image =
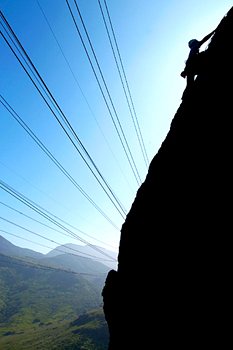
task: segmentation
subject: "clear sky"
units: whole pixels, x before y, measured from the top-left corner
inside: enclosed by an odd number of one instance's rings
[[[135,197],[138,187],[117,135],[70,14],[65,0],[0,0],[0,9],[9,23],[45,82],[108,183],[128,212]],[[149,0],[106,0],[109,10],[148,155],[150,162],[157,152],[168,131],[172,119],[181,101],[181,97],[186,83],[179,75],[183,69],[189,52],[187,42],[193,38],[201,39],[215,28],[232,5],[230,0],[161,1]],[[69,224],[110,245],[118,247],[120,234],[80,193],[58,169],[0,103],[0,179],[19,192]],[[0,93],[49,150],[94,201],[119,228],[124,221],[101,188],[65,134],[13,54],[0,35]],[[147,172],[115,64],[99,7],[98,0],[77,0],[78,4],[117,112],[142,180],[146,177]],[[0,204],[0,216],[30,230],[62,244],[70,242],[80,244],[80,242],[52,230]],[[0,230],[0,234],[15,244],[45,253],[51,250],[9,235],[10,233],[53,248],[57,245],[49,242],[0,219]],[[25,214],[50,226],[55,227],[50,223],[1,189],[0,190],[0,201]],[[40,8],[38,1],[46,17],[72,70],[72,74]],[[105,245],[77,232],[73,231],[93,244]],[[83,33],[73,0],[69,0],[78,23]],[[104,1],[100,1],[104,8]],[[84,36],[89,51],[89,47]]]

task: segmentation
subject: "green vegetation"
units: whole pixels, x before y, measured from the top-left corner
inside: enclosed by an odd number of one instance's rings
[[[9,350],[72,350],[76,349],[89,350],[107,350],[109,337],[107,324],[105,320],[102,308],[98,309],[102,304],[101,292],[105,277],[90,276],[84,277],[76,274],[38,268],[30,266],[26,261],[36,264],[42,264],[49,267],[60,268],[85,273],[106,273],[110,269],[99,263],[85,258],[63,255],[48,259],[38,259],[33,256],[34,252],[29,252],[31,257],[24,257],[23,261],[16,260],[4,251],[0,261],[0,349]],[[12,248],[8,242],[2,240],[4,244],[1,248],[7,249]]]
[[[108,338],[109,338],[107,325],[101,308],[68,320],[53,322],[53,324],[41,325],[38,328],[35,323],[33,328],[19,334],[11,334],[0,337],[0,348],[6,350],[72,350],[76,349],[89,350],[106,350],[108,346]]]
[[[102,301],[101,296],[101,289],[96,286],[82,277],[72,274],[54,271],[35,269],[27,266],[11,265],[6,263],[0,262],[0,336],[8,332],[15,333],[24,332],[32,328],[38,328],[42,325],[56,322],[73,317],[100,306]]]

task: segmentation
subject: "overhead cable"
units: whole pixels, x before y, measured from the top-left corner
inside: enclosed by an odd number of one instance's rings
[[[110,232],[106,230],[108,229],[102,229],[91,221],[84,218],[76,212],[72,210],[63,204],[62,204],[58,201],[36,186],[26,179],[21,175],[4,163],[3,163],[0,158],[0,165],[2,165],[14,174],[41,193],[48,198],[60,206],[67,211],[68,211],[79,218],[80,218],[87,223],[96,228],[99,230],[99,229],[103,232],[108,233],[106,232]],[[117,249],[117,248],[99,240],[93,237],[93,239],[94,239],[99,242],[102,243],[107,246],[112,248]],[[77,229],[71,225],[69,226],[75,229]],[[85,234],[88,236],[92,238],[92,236]]]
[[[93,258],[89,257],[82,256],[77,254],[63,251],[57,248],[53,248],[48,246],[25,238],[11,233],[7,231],[0,229],[0,233],[1,232],[23,240],[40,246],[51,249],[51,251],[53,250],[66,254],[74,256],[79,257],[90,259],[94,261],[99,261],[93,259],[98,259],[111,262],[110,261],[112,260],[107,260],[103,259],[93,256]],[[11,225],[16,225],[17,227],[29,232],[30,233],[35,234],[34,232],[22,227],[21,226],[7,220],[6,221],[9,223],[13,224]],[[53,240],[49,240],[53,243],[55,242]],[[5,220],[6,219],[0,217],[0,219],[1,219]],[[82,253],[81,251],[75,250],[76,251]],[[46,237],[42,237],[41,235],[42,238],[47,239]],[[66,248],[69,248],[67,245]],[[59,246],[61,246],[60,243]]]
[[[105,6],[113,37],[116,48],[117,53],[122,71],[123,72],[123,77],[121,73],[119,65],[117,59],[115,51],[111,38],[104,13],[100,0],[98,0],[99,5],[103,19],[106,30],[115,61],[120,78],[121,82],[124,92],[129,109],[130,113],[139,143],[145,163],[147,168],[149,167],[149,161],[142,134],[136,112],[129,86],[125,71],[120,53],[118,44],[116,38],[108,8],[105,0],[104,1]],[[129,98],[128,98],[126,90],[127,87],[128,92]],[[130,103],[131,101],[132,108],[131,109]],[[123,81],[123,78],[124,77],[125,84]],[[133,108],[133,113],[132,111]],[[126,84],[126,88],[125,87]],[[130,102],[129,101],[130,98]]]
[[[16,212],[22,216],[23,216],[45,227],[62,234],[64,235],[64,232],[62,232],[50,226],[45,224],[40,221],[35,219],[28,215],[27,215],[21,211],[19,211],[11,206],[7,205],[7,204],[0,201],[0,204],[15,212]],[[84,234],[90,238],[91,238],[103,244],[112,248],[117,249],[117,248],[110,245],[104,242],[94,238],[91,236],[83,232],[83,234]],[[78,230],[78,229],[71,225],[68,225],[68,223],[65,223],[69,226],[76,230]],[[67,234],[66,234],[65,235],[69,237],[71,236]]]
[[[81,95],[82,95],[85,102],[101,133],[111,153],[121,172],[132,192],[133,192],[132,188],[123,170],[114,153],[112,148],[109,143],[97,119],[82,89],[74,72],[62,48],[53,30],[45,13],[39,1],[40,0],[36,0],[46,22],[53,36],[62,55],[69,69],[74,80],[80,91]]]
[[[119,228],[114,223],[107,215],[105,212],[100,209],[100,208],[92,199],[83,189],[77,182],[67,171],[48,149],[40,140],[35,134],[22,119],[9,104],[0,94],[0,101],[5,108],[28,134],[36,143],[42,150],[58,168],[69,180],[80,192],[92,205],[115,229],[119,231]]]
[[[24,227],[9,220],[5,218],[0,216],[0,220],[4,221],[12,225],[36,236],[51,242],[59,246],[62,245],[58,242],[48,238]],[[109,260],[105,259],[83,252],[82,252],[77,249],[71,248],[73,247],[66,246],[66,248],[72,251],[74,251],[78,253],[81,253],[87,256],[87,257],[84,258],[93,259],[91,260],[95,259],[98,260],[111,262],[116,261],[113,257],[112,260]],[[43,245],[42,246],[56,250],[65,254],[67,253],[68,254],[75,255],[80,257],[84,257],[79,255],[73,253],[73,254],[59,250],[58,248],[53,248],[46,246]],[[0,230],[1,231],[16,237],[21,238],[21,237],[15,235],[3,230]],[[37,244],[36,242],[32,241],[29,241],[36,244]],[[27,239],[23,238],[21,239],[28,241]],[[41,244],[38,243],[39,246]]]
[[[4,260],[0,259],[1,262],[19,265],[27,267],[35,268],[44,270],[48,270],[60,272],[69,273],[79,275],[90,276],[103,277],[107,274],[93,274],[77,272],[70,270],[66,270],[58,267],[56,268],[49,265],[40,264],[33,261],[31,260],[33,259],[28,260],[12,256],[6,254],[0,253],[0,257],[1,256],[10,260]],[[25,263],[23,264],[17,263],[19,262]]]
[[[112,113],[101,85],[94,67],[87,49],[80,31],[76,20],[68,0],[66,0],[67,5],[76,28],[80,38],[86,54],[96,79],[102,95],[115,128],[126,156],[138,185],[140,186],[142,183],[142,181],[131,151],[127,140],[124,132],[114,105],[108,88],[104,77],[98,61],[89,36],[78,6],[76,0],[74,0],[75,4],[77,10],[89,43],[99,71],[107,93],[109,99],[114,112],[116,118],[116,122]]]
[[[1,34],[8,45],[34,85],[49,108],[52,113],[75,148],[101,187],[117,210],[124,220],[126,215],[126,210],[113,191],[91,157],[89,153],[74,130],[70,123],[50,91],[37,70],[29,57],[18,39],[7,21],[1,11],[0,12],[1,24],[11,41],[13,45],[13,47],[2,31]],[[15,50],[15,48],[23,59],[23,62]],[[74,142],[73,137],[75,140]]]
[[[0,179],[0,188],[15,198],[34,211],[66,232],[71,236],[92,248],[93,249],[97,251],[101,254],[106,256],[111,259],[113,259],[111,256],[104,252],[99,248],[85,240],[53,218],[54,217],[59,220],[59,221],[64,222],[64,221],[53,214],[49,212],[37,204],[8,185],[2,181]],[[77,229],[81,234],[82,232],[83,231]]]

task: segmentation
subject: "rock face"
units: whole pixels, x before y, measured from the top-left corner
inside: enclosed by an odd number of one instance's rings
[[[167,136],[151,163],[147,177],[140,189],[125,222],[122,227],[118,261],[118,271],[110,271],[103,291],[105,315],[109,325],[110,337],[109,350],[140,349],[170,349],[176,346],[180,349],[225,348],[231,335],[229,318],[230,308],[231,265],[231,244],[232,220],[231,216],[232,182],[232,102],[233,60],[232,56],[233,8],[227,14],[220,23],[207,50],[202,55],[202,64],[192,90],[188,91],[173,120]]]

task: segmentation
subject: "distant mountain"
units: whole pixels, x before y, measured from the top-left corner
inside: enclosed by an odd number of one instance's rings
[[[17,262],[10,257],[4,256],[0,261],[0,335],[10,332],[14,332],[19,333],[29,329],[35,328],[73,317],[100,306],[102,301],[101,294],[101,289],[85,279],[81,276],[69,273],[38,269],[30,267],[25,263]],[[27,259],[35,263],[41,263],[41,260]]]
[[[66,269],[70,269],[76,272],[82,273],[95,274],[101,274],[108,273],[109,269],[107,266],[99,262],[93,260],[89,258],[66,254],[62,254],[51,258],[45,257],[39,261],[42,262],[40,263],[46,262],[53,265],[58,265]]]
[[[105,261],[111,259],[95,250],[89,246],[85,245],[85,246],[68,243],[69,244],[62,245],[57,247],[58,250],[53,250],[49,252],[49,253],[44,256],[47,258],[52,258],[59,255],[64,254],[61,252],[76,254],[83,257],[94,256],[102,259],[104,260],[100,260],[101,263],[107,266],[112,269],[117,269],[117,262]],[[99,249],[104,253],[108,255],[109,255],[116,260],[117,260],[117,253],[101,247],[95,246]]]
[[[84,273],[92,275],[98,275],[96,276],[82,276],[86,279],[90,281],[99,287],[103,288],[107,273],[109,272],[110,268],[103,264],[97,261],[93,261],[92,259],[86,257],[82,257],[68,254],[60,254],[62,255],[57,255],[53,257],[45,257],[39,261],[42,263],[48,263],[52,265],[56,265],[61,267],[65,269],[69,269],[79,273]]]
[[[30,257],[36,259],[40,259],[44,257],[44,256],[42,253],[36,252],[32,250],[25,248],[21,248],[17,246],[16,246],[4,238],[0,235],[0,253],[8,254],[9,255]]]
[[[116,262],[106,261],[111,259],[107,257],[87,246],[83,246],[74,244],[68,244],[61,246],[57,247],[58,251],[54,250],[50,251],[48,254],[44,255],[29,249],[17,247],[7,240],[0,235],[0,253],[1,253],[13,256],[27,257],[35,259],[39,259],[41,264],[49,264],[54,266],[58,266],[64,269],[69,269],[79,273],[94,275],[102,275],[101,277],[97,276],[82,276],[93,283],[101,288],[104,286],[105,277],[110,269],[116,269]],[[111,256],[116,259],[116,253],[103,248],[100,248],[103,252]],[[104,260],[92,260],[91,256],[99,257]]]

